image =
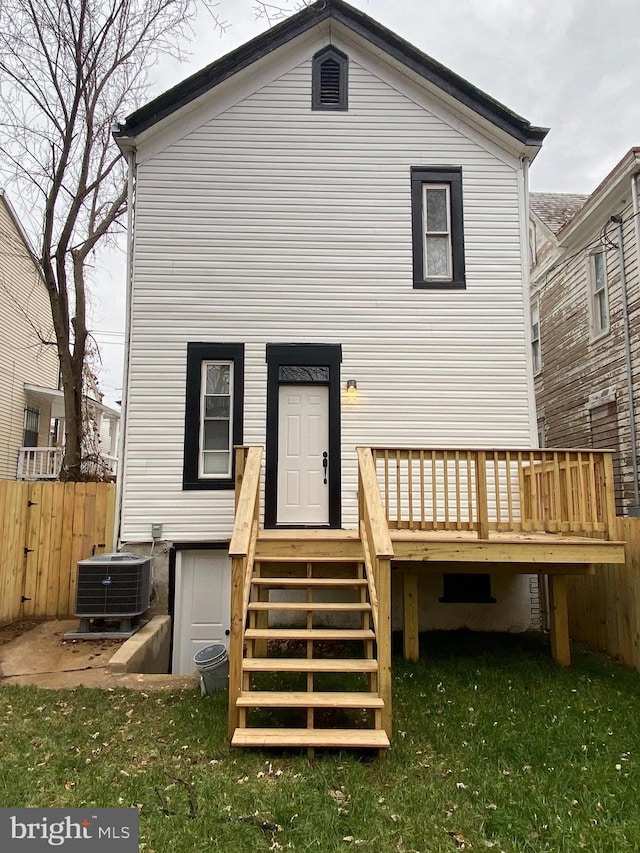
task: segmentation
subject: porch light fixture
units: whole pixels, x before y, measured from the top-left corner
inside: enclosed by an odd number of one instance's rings
[[[357,393],[357,381],[354,379],[348,379],[346,386],[346,391],[349,396],[355,396]]]

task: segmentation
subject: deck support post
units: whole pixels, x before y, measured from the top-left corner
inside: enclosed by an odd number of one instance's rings
[[[378,652],[378,684],[379,694],[385,703],[382,712],[382,724],[390,741],[392,737],[392,685],[391,662],[391,563],[390,559],[378,558],[378,634],[377,638]]]
[[[232,560],[231,613],[231,629],[229,651],[229,694],[228,717],[228,730],[230,740],[239,724],[239,711],[236,703],[242,689],[243,628],[243,591],[246,559],[235,557]]]
[[[568,617],[567,582],[565,575],[548,575],[550,603],[550,621],[552,656],[560,664],[568,667],[571,663],[571,656]]]
[[[403,584],[403,655],[405,660],[419,660],[419,655],[418,588],[418,578],[416,572],[403,572],[402,576]]]

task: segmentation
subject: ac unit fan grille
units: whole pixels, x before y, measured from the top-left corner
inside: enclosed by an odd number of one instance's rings
[[[116,617],[140,615],[147,610],[150,602],[151,561],[147,559],[135,565],[120,565],[114,562],[109,565],[101,564],[93,564],[89,561],[78,564],[78,570],[75,615],[83,617]]]

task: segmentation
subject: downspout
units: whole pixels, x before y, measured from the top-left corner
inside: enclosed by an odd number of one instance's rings
[[[622,225],[622,216],[615,215],[609,220],[617,225],[618,244],[617,244],[619,259],[624,341],[628,403],[631,455],[633,478],[634,504],[629,509],[629,516],[640,516],[640,494],[638,478],[638,458],[634,398],[634,390],[628,305],[627,286]]]
[[[127,151],[128,173],[127,204],[126,280],[125,319],[125,328],[123,374],[121,410],[121,427],[119,437],[119,469],[116,484],[116,497],[114,535],[114,552],[122,548],[121,535],[121,523],[125,469],[126,438],[128,409],[128,386],[130,366],[131,317],[133,264],[134,185],[135,181],[135,148]]]
[[[530,160],[526,156],[521,159],[522,167],[522,192],[521,215],[522,226],[521,245],[523,292],[526,335],[526,357],[528,381],[528,403],[530,415],[529,420],[530,433],[529,440],[529,447],[535,447],[537,443],[536,408],[531,347],[531,307],[530,274],[529,229],[529,172]]]

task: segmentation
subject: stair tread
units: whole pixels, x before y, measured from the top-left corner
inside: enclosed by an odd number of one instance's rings
[[[288,528],[263,528],[259,530],[258,538],[258,542],[263,541],[286,540],[284,541],[317,540],[360,541],[359,531],[355,528],[346,529],[326,528],[306,528],[302,529]]]
[[[384,748],[389,748],[389,740],[384,730],[372,729],[280,729],[258,728],[236,728],[231,742],[232,746],[278,747],[297,746],[309,747]]]
[[[271,601],[267,602],[251,602],[248,606],[248,610],[253,611],[267,611],[271,610],[292,611],[300,611],[317,610],[315,611],[366,612],[371,611],[371,604],[364,602],[296,602]]]
[[[282,554],[265,554],[261,552],[259,547],[260,543],[258,541],[255,558],[257,562],[266,563],[300,563],[298,564],[317,563],[354,564],[362,561],[362,557],[358,556],[342,556],[338,553],[331,555],[327,554],[323,555],[306,556],[302,554],[280,553]]]
[[[310,629],[294,628],[276,628],[272,629],[246,629],[245,634],[246,639],[275,639],[306,640],[375,640],[375,633],[368,629],[322,629],[314,628]]]
[[[321,578],[289,577],[285,578],[279,577],[254,577],[251,584],[262,586],[274,587],[278,586],[287,587],[363,587],[367,586],[367,580],[359,578]]]
[[[241,693],[236,702],[238,707],[286,707],[349,708],[384,708],[384,703],[382,699],[373,693],[363,692],[312,692],[294,691],[290,692],[280,691],[246,691]]]
[[[355,672],[378,672],[378,662],[373,659],[338,659],[334,658],[328,659],[312,658],[247,658],[242,660],[242,667],[244,671],[293,672],[338,672],[342,673]]]

